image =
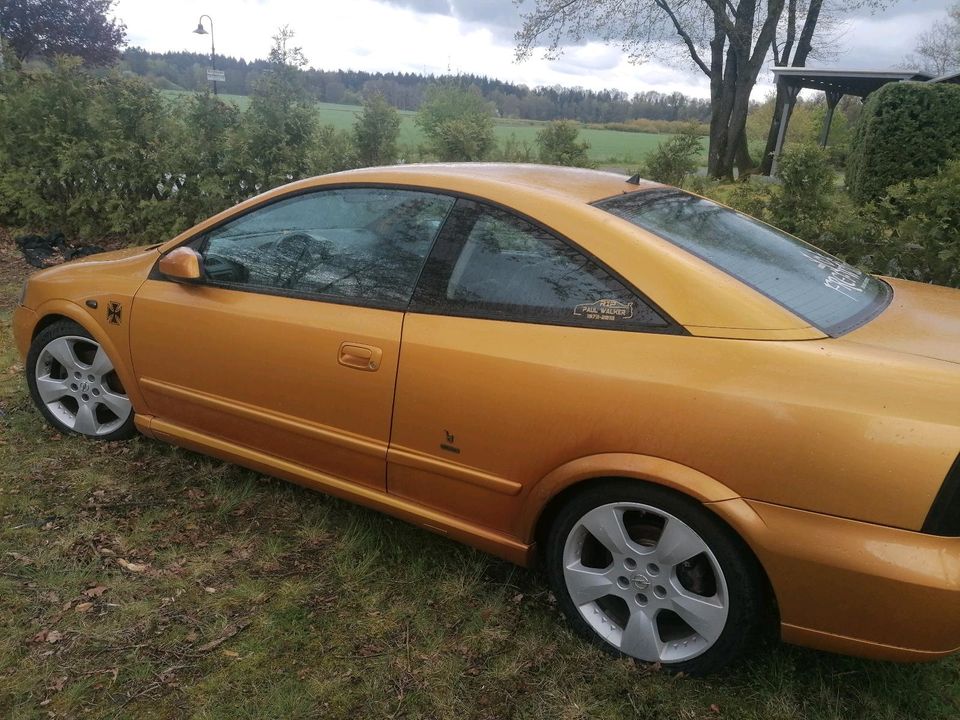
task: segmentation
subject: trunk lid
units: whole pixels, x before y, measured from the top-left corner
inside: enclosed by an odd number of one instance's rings
[[[894,351],[956,363],[960,363],[960,290],[898,279],[884,278],[893,289],[893,297],[889,306],[879,315],[861,327],[843,336],[843,340]]]

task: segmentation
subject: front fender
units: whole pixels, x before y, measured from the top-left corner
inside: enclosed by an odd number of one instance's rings
[[[62,316],[75,322],[85,329],[106,351],[113,362],[117,374],[136,413],[146,412],[146,406],[137,384],[129,351],[129,328],[128,318],[121,316],[121,324],[106,326],[93,313],[105,313],[106,302],[100,300],[96,311],[64,299],[52,299],[44,302],[36,309],[36,324],[42,323],[44,319],[53,316]]]

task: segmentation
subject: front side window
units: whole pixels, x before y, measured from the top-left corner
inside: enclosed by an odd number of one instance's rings
[[[356,301],[362,304],[406,307],[418,276],[435,237],[454,201],[452,197],[416,191],[372,188],[349,188],[318,191],[285,199],[246,214],[205,234],[201,248],[207,279],[219,285]]]
[[[595,206],[648,231],[703,259],[757,290],[826,334],[836,336],[852,329],[869,320],[886,307],[890,294],[889,287],[881,281],[777,229],[730,209],[675,189],[670,188],[633,192],[597,202]]]
[[[655,310],[605,269],[578,250],[544,230],[503,210],[460,200],[447,225],[439,245],[448,244],[446,254],[441,246],[426,269],[414,306],[443,312],[522,321],[622,329],[665,328],[668,324]]]

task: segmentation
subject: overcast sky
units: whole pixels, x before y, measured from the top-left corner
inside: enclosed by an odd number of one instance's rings
[[[710,95],[706,77],[685,65],[671,66],[653,61],[640,65],[629,64],[620,49],[593,42],[569,49],[558,60],[545,60],[539,55],[519,63],[514,60],[513,36],[520,25],[520,13],[534,1],[526,0],[519,8],[510,0],[237,0],[118,0],[114,14],[126,23],[129,43],[155,51],[178,50],[209,52],[209,37],[191,34],[201,12],[213,16],[217,53],[252,59],[266,56],[276,27],[287,23],[297,32],[296,39],[313,68],[400,71],[441,74],[450,71],[481,74],[532,87],[542,85],[582,86],[590,89],[616,88],[630,93],[643,90],[676,91],[703,97]],[[912,51],[916,35],[944,18],[951,0],[896,0],[887,10],[873,14],[865,11],[854,12],[831,44],[838,53],[828,64],[846,67],[885,69],[901,65],[905,55]]]

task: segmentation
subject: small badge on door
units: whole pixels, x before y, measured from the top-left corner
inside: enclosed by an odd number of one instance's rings
[[[455,436],[445,429],[444,432],[446,441],[440,444],[441,449],[454,454],[460,454],[461,450],[452,444],[455,442]]]

